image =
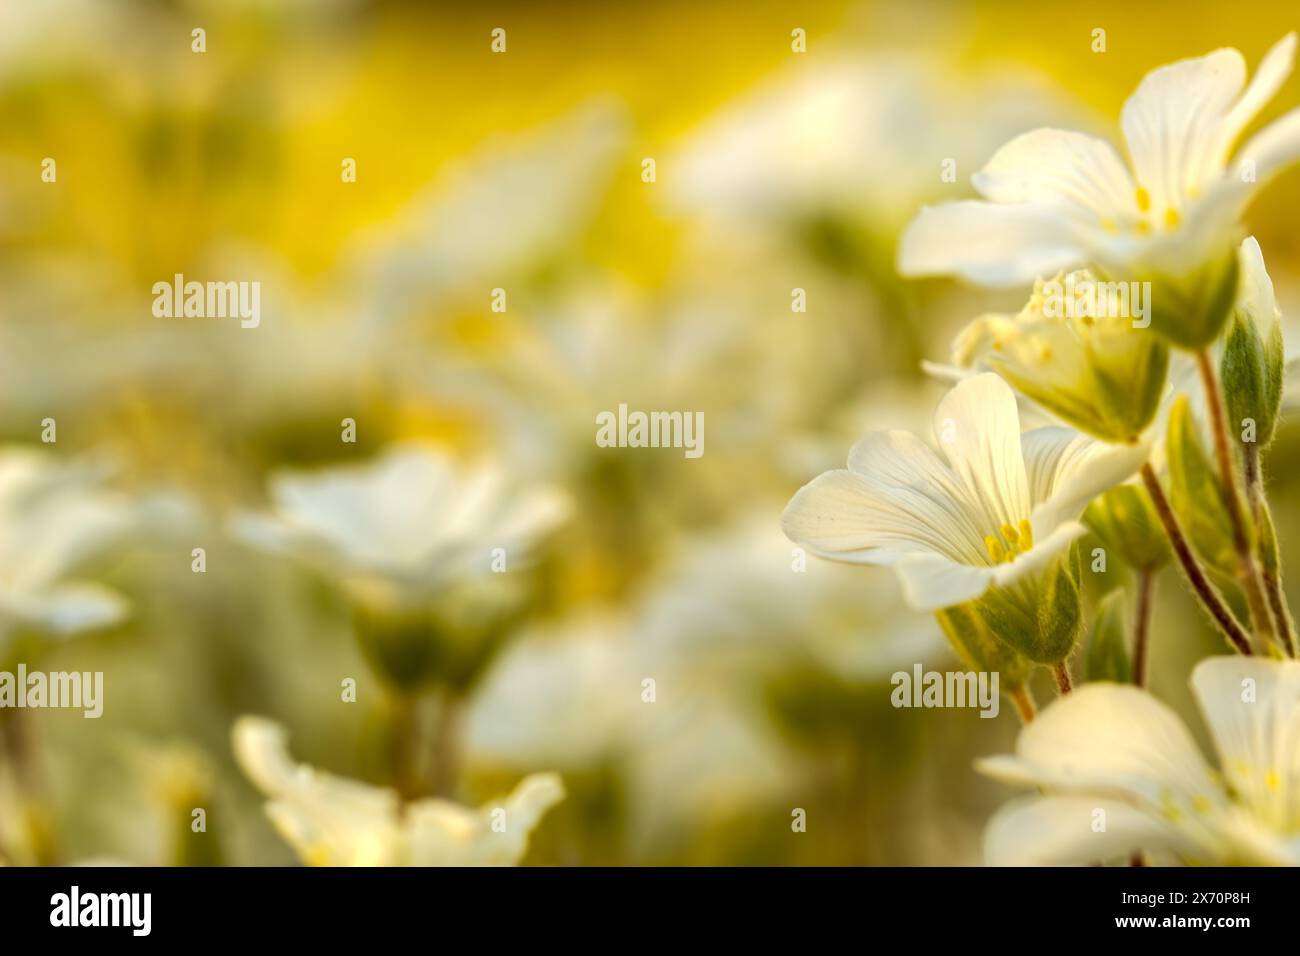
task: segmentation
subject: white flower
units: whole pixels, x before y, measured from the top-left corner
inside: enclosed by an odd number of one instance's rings
[[[987,758],[977,765],[983,772],[1014,784],[1042,788],[1047,792],[1010,804],[993,817],[986,834],[986,860],[993,865],[1063,864],[1121,860],[1138,849],[1172,855],[1190,864],[1300,865],[1300,662],[1222,656],[1199,663],[1191,682],[1220,758],[1220,772],[1211,769],[1178,716],[1148,693],[1136,687],[1103,683],[1087,685],[1053,703],[1019,733],[1015,755]]]
[[[493,548],[505,548],[508,569],[520,566],[540,537],[552,529],[568,515],[568,499],[555,488],[516,488],[502,469],[490,464],[464,466],[424,446],[408,445],[392,448],[372,463],[326,469],[311,474],[280,473],[271,482],[272,514],[264,516],[243,515],[235,525],[245,538],[272,551],[289,553],[339,579],[347,586],[367,592],[378,586],[410,598],[428,597],[450,583],[486,576],[490,568]]]
[[[1141,463],[1147,450],[1139,445],[1104,445],[1066,428],[1048,427],[1021,434],[1016,399],[1010,387],[994,374],[981,374],[963,380],[944,397],[936,411],[934,428],[943,452],[942,457],[915,435],[901,431],[873,433],[860,440],[849,453],[848,469],[826,472],[797,492],[782,517],[786,535],[820,556],[843,561],[891,566],[899,577],[906,601],[919,610],[933,610],[970,601],[992,588],[1006,588],[1055,559],[1086,529],[1076,519],[1093,497],[1130,475]]]
[[[100,584],[69,579],[78,565],[100,550],[127,527],[129,519],[127,507],[99,485],[100,473],[88,466],[62,464],[44,454],[22,450],[6,450],[0,457],[0,649],[13,631],[27,629],[59,637],[113,624],[125,617],[127,606],[122,596]]]
[[[1275,94],[1292,70],[1296,37],[1290,33],[1268,52],[1248,87],[1242,54],[1231,48],[1161,67],[1148,74],[1125,104],[1120,118],[1132,169],[1109,143],[1082,133],[1043,128],[1023,134],[1002,147],[972,181],[985,200],[955,202],[925,209],[902,236],[899,269],[909,275],[955,274],[989,285],[1012,285],[1090,264],[1124,279],[1163,275],[1186,277],[1227,261],[1226,277],[1230,277],[1238,220],[1258,186],[1300,155],[1300,110],[1294,110],[1255,135],[1229,160],[1244,129]],[[1203,276],[1197,294],[1214,295]],[[1212,330],[1198,328],[1186,334],[1199,339]]]
[[[275,827],[306,864],[328,866],[473,866],[517,864],[527,851],[529,835],[544,814],[565,795],[560,777],[549,773],[528,775],[502,803],[475,810],[441,799],[423,799],[403,806],[395,792],[339,777],[294,762],[288,752],[284,729],[270,720],[244,716],[235,722],[232,734],[235,755],[245,773],[270,799],[265,808]]]

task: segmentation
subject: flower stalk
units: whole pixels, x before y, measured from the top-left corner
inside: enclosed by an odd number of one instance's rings
[[[1182,569],[1196,596],[1229,642],[1238,653],[1249,656],[1253,653],[1249,636],[1209,579],[1192,551],[1152,467],[1148,463],[1141,466],[1141,476]]]
[[[1063,661],[1053,666],[1053,672],[1057,685],[1058,692],[1060,696],[1064,696],[1070,693],[1073,688],[1073,680],[1067,662]]]
[[[1017,715],[1022,725],[1027,725],[1036,717],[1037,708],[1031,692],[1026,685],[1019,687],[1007,694],[1015,707]]]
[[[1262,576],[1267,598],[1276,623],[1285,641],[1284,648],[1291,658],[1300,657],[1300,644],[1295,623],[1290,611],[1276,563],[1267,560],[1263,561]],[[1246,443],[1244,447],[1244,475],[1247,501],[1256,526],[1272,525],[1271,513],[1264,491],[1258,443]]]
[[[1155,586],[1155,569],[1147,567],[1139,570],[1137,578],[1137,595],[1134,630],[1134,649],[1132,663],[1134,683],[1141,688],[1145,685],[1150,636],[1150,628]]]
[[[1226,410],[1216,371],[1208,350],[1203,348],[1196,352],[1196,360],[1205,391],[1221,480],[1221,495],[1232,527],[1233,543],[1238,556],[1241,580],[1255,628],[1266,640],[1276,639],[1279,632],[1266,597],[1261,574],[1252,547],[1227,430]]]

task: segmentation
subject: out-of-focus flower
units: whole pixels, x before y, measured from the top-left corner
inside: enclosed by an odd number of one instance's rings
[[[568,514],[569,502],[565,495],[553,487],[520,488],[499,467],[487,463],[466,467],[426,446],[405,445],[391,448],[373,462],[306,473],[281,472],[270,481],[271,511],[268,515],[241,515],[236,527],[249,540],[273,552],[290,554],[341,582],[350,592],[367,598],[383,594],[402,604],[424,599],[455,583],[490,573],[493,549],[503,549],[509,568],[526,563],[539,539],[557,526]]]
[[[1210,769],[1179,717],[1148,693],[1132,686],[1092,683],[1053,703],[1019,733],[1015,755],[987,758],[977,763],[982,772],[1017,785],[1045,788],[1046,793],[1010,804],[993,817],[986,834],[986,860],[993,865],[1054,865],[1123,859],[1138,850],[1173,854],[1187,863],[1214,865],[1299,865],[1300,856],[1300,662],[1227,657],[1204,660],[1193,672],[1192,685],[1220,757],[1220,773]]]
[[[893,567],[907,601],[919,610],[934,610],[976,599],[991,588],[1008,588],[1047,566],[1086,530],[1076,519],[1091,499],[1134,472],[1147,452],[1142,446],[1109,446],[1065,428],[1048,427],[1021,434],[1014,393],[998,376],[986,373],[961,381],[937,406],[934,427],[946,461],[915,435],[901,431],[874,433],[863,438],[850,452],[847,470],[826,472],[797,492],[785,511],[782,524],[788,536],[820,556],[843,561]]]
[[[544,814],[565,796],[560,777],[550,773],[528,775],[500,805],[487,805],[477,811],[442,799],[424,799],[403,805],[394,791],[339,777],[293,762],[287,748],[287,735],[282,727],[264,718],[242,717],[235,723],[232,734],[234,752],[239,763],[252,782],[270,798],[265,810],[276,828],[306,864],[324,866],[471,866],[516,865],[527,851],[529,836]]]
[[[1247,88],[1245,63],[1239,51],[1227,48],[1158,68],[1147,75],[1122,108],[1121,123],[1132,164],[1131,173],[1111,144],[1081,133],[1039,128],[1005,144],[972,181],[986,201],[962,201],[924,209],[902,237],[898,267],[908,275],[956,274],[988,285],[1016,284],[1089,264],[1111,279],[1152,281],[1152,327],[1177,345],[1196,349],[1213,341],[1226,318],[1236,287],[1238,221],[1257,187],[1300,155],[1300,110],[1293,111],[1254,136],[1237,153],[1229,169],[1229,156],[1245,128],[1278,90],[1292,69],[1296,37],[1290,33],[1270,50]]]
[[[763,222],[795,228],[825,217],[847,218],[892,235],[919,202],[938,197],[946,185],[935,175],[944,161],[985,155],[1008,137],[1061,111],[1062,105],[1033,74],[1013,77],[986,73],[954,80],[937,61],[911,55],[875,53],[869,56],[845,56],[791,68],[693,133],[675,163],[671,195],[684,212],[715,212],[750,223]]]
[[[962,368],[975,366],[997,372],[1018,390],[1068,424],[1106,442],[1133,441],[1152,422],[1164,392],[1168,367],[1168,351],[1160,339],[1144,329],[1134,328],[1132,307],[1117,307],[1108,287],[1084,269],[1047,280],[1037,280],[1030,300],[1018,315],[988,315],[978,318],[961,332],[953,346],[953,364]]]
[[[272,512],[267,515],[245,515],[236,519],[236,530],[249,541],[273,552],[290,554],[338,583],[353,605],[361,647],[379,671],[398,686],[409,690],[435,679],[464,689],[477,677],[527,598],[527,578],[516,573],[527,566],[541,538],[562,522],[569,512],[569,499],[555,487],[519,487],[495,464],[463,466],[426,446],[397,446],[372,463],[321,470],[313,474],[280,474],[271,482]]]
[[[44,454],[21,449],[9,449],[0,454],[0,650],[15,633],[30,631],[59,638],[116,623],[127,614],[127,603],[121,595],[103,585],[71,578],[78,565],[101,550],[129,526],[127,506],[101,485],[101,472],[87,465],[61,463]]]

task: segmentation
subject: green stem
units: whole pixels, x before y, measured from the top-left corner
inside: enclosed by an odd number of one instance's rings
[[[1256,630],[1264,639],[1276,639],[1278,629],[1273,619],[1251,543],[1237,478],[1237,471],[1233,458],[1228,432],[1226,407],[1209,351],[1203,348],[1195,353],[1209,409],[1216,454],[1221,480],[1221,496],[1232,527],[1233,543],[1237,554],[1241,581]]]
[[[417,764],[418,712],[415,698],[405,693],[395,692],[390,699],[390,758],[393,785],[402,803],[408,803],[420,795],[420,783]]]
[[[1053,672],[1057,685],[1058,692],[1060,696],[1064,696],[1070,693],[1073,688],[1073,682],[1067,662],[1063,661],[1053,666]]]
[[[1026,684],[1007,694],[1014,704],[1018,716],[1022,725],[1026,725],[1032,721],[1036,715],[1037,709],[1032,694]]]
[[[1264,586],[1273,616],[1285,639],[1285,651],[1293,658],[1300,656],[1300,641],[1275,561],[1264,560],[1262,569]],[[1272,526],[1271,514],[1264,490],[1259,447],[1256,443],[1246,443],[1244,450],[1244,469],[1247,500],[1257,527],[1266,521]]]
[[[1155,585],[1155,568],[1143,568],[1138,572],[1136,612],[1134,632],[1133,677],[1136,686],[1145,687],[1150,634],[1150,627]]]
[[[1154,471],[1150,464],[1146,462],[1141,469],[1141,476],[1172,547],[1187,580],[1202,605],[1235,650],[1246,656],[1253,654],[1249,636],[1206,575],[1192,551]]]
[[[434,743],[431,789],[434,795],[447,798],[454,798],[458,788],[460,753],[459,739],[462,704],[461,699],[451,688],[444,690],[439,705],[438,721]]]

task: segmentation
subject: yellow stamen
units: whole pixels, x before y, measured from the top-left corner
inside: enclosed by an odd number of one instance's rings
[[[1026,519],[1019,520],[1019,534],[1022,544],[1022,549],[1027,551],[1033,548],[1033,533],[1031,523]]]
[[[1203,814],[1211,812],[1212,804],[1208,798],[1202,795],[1198,795],[1193,798],[1193,806],[1196,811]]]
[[[1104,218],[1101,222],[1102,228],[1109,234],[1114,235],[1119,232],[1119,228],[1115,220],[1108,218]]]
[[[1149,191],[1143,187],[1138,187],[1136,191],[1136,200],[1139,210],[1144,213],[1148,212],[1150,208],[1151,202]]]
[[[1138,220],[1136,224],[1136,230],[1139,235],[1145,236],[1150,234],[1151,230],[1151,224],[1146,218]]]
[[[1170,229],[1174,229],[1180,224],[1181,220],[1180,215],[1176,209],[1171,207],[1166,209],[1164,219],[1166,227]]]
[[[1275,792],[1280,789],[1280,777],[1276,770],[1271,770],[1266,774],[1265,781],[1265,785],[1269,791]]]
[[[1004,552],[1002,544],[992,535],[987,535],[984,540],[985,546],[992,563],[997,564],[1002,563],[1004,556]]]
[[[1002,536],[1013,549],[1017,545],[1019,536],[1016,530],[1010,525],[1005,523],[1000,527],[1000,532]]]

